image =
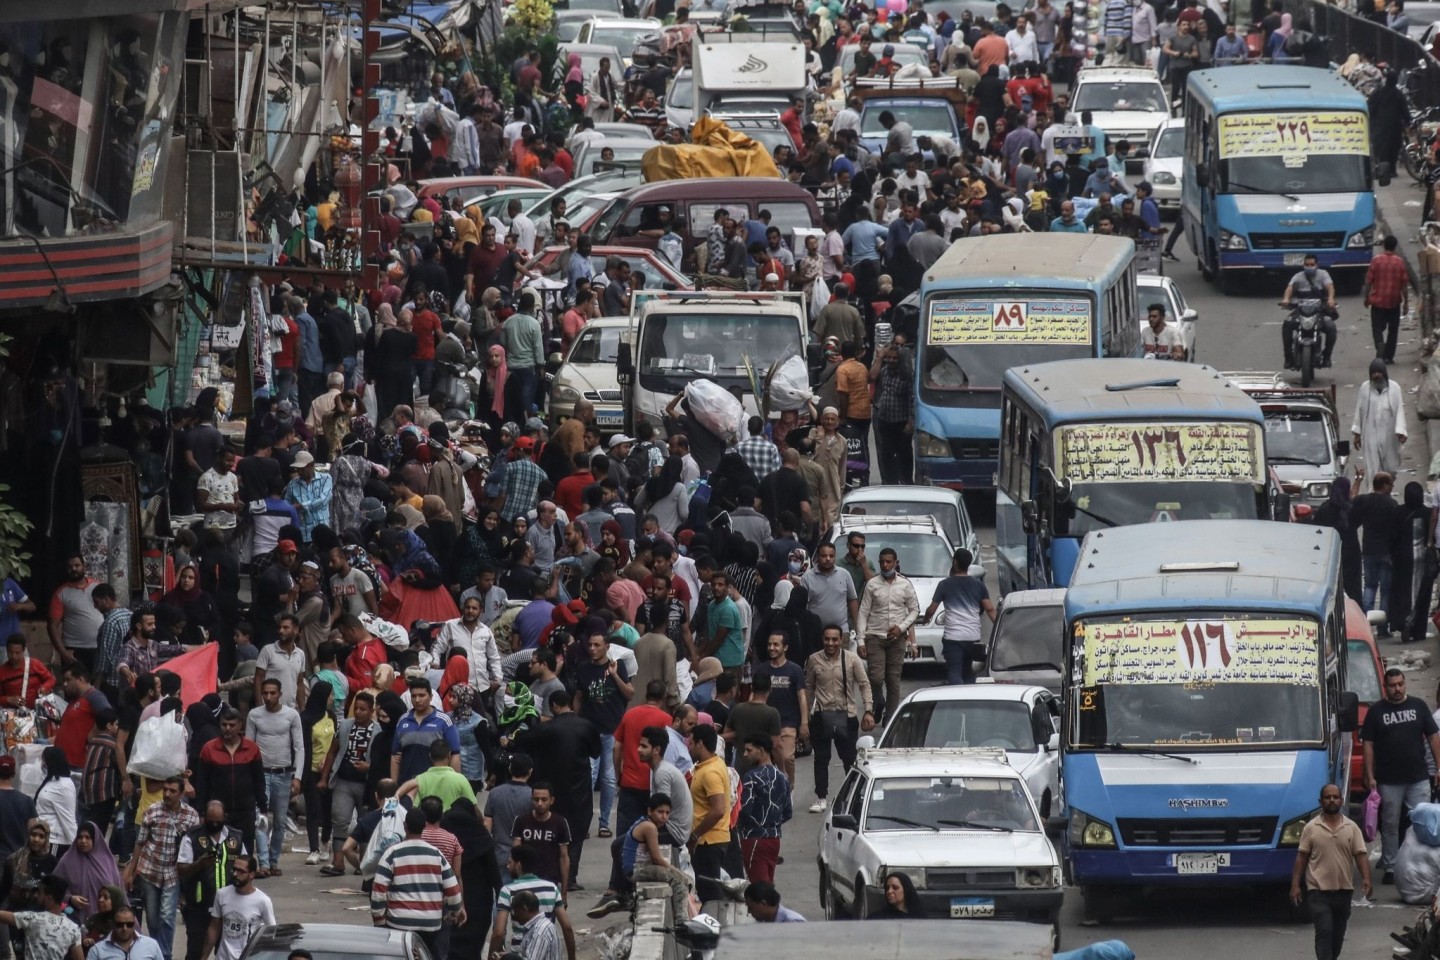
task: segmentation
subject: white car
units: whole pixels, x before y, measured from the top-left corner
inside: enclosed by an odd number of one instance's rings
[[[608,148],[612,155],[609,162],[638,168],[645,153],[657,146],[658,142],[652,138],[605,137],[597,140],[585,140],[575,152],[573,165],[577,175],[592,175],[609,168],[597,168],[597,164],[605,160],[604,151]]]
[[[941,748],[991,748],[1005,751],[1008,763],[1023,777],[1045,823],[1057,825],[1065,822],[1059,745],[1060,699],[1043,686],[983,682],[974,684],[936,686],[915,691],[903,700],[874,744],[880,749]],[[857,741],[861,748],[871,746],[869,736]]]
[[[667,125],[689,132],[694,120],[695,89],[692,69],[687,67],[678,70],[672,79],[664,100]]]
[[[882,878],[890,872],[903,872],[913,881],[927,917],[944,918],[1019,920],[1050,925],[1058,943],[1058,915],[1063,897],[1061,861],[1045,832],[1026,782],[998,750],[910,749],[869,751],[859,758],[828,805],[819,833],[819,893],[827,920],[850,915],[864,919],[883,907]]]
[[[935,518],[951,544],[969,550],[978,564],[979,560],[979,539],[970,520],[961,492],[949,488],[926,485],[880,485],[856,488],[846,493],[839,508],[842,515],[930,516]],[[873,563],[875,554],[869,551]]]
[[[1188,304],[1177,283],[1169,276],[1153,274],[1137,274],[1137,281],[1140,316],[1139,322],[1142,334],[1147,322],[1148,305],[1157,302],[1166,305],[1167,325],[1177,329],[1186,352],[1185,359],[1190,362],[1197,362],[1197,330],[1198,312]]]
[[[631,19],[596,17],[582,23],[575,42],[583,44],[608,44],[618,49],[625,69],[631,65],[634,50],[640,38],[660,32],[662,25],[658,19]]]
[[[1091,112],[1093,123],[1106,134],[1106,154],[1112,153],[1117,140],[1127,140],[1131,147],[1131,172],[1139,173],[1138,159],[1148,152],[1160,129],[1170,118],[1169,98],[1166,90],[1153,69],[1135,65],[1107,66],[1082,68],[1072,90],[1069,123],[1079,124],[1084,112]]]
[[[552,389],[551,416],[556,424],[573,414],[575,403],[581,399],[587,399],[594,405],[597,424],[606,431],[617,431],[622,427],[624,418],[622,395],[617,370],[620,342],[633,340],[633,318],[628,317],[603,317],[590,320],[581,330],[555,377]]]
[[[900,573],[909,579],[914,586],[921,613],[927,608],[939,583],[950,575],[955,549],[938,521],[928,514],[897,516],[863,514],[842,514],[832,530],[838,563],[846,554],[846,541],[853,532],[865,535],[867,555],[873,568],[879,570],[879,553],[888,546],[896,551]],[[916,651],[915,662],[944,662],[942,643],[944,613],[940,611],[930,623],[913,627]],[[984,577],[983,568],[972,565],[970,573]],[[881,491],[895,488],[880,487]]]
[[[1161,128],[1149,155],[1144,161],[1143,178],[1151,183],[1154,189],[1153,198],[1162,212],[1178,212],[1180,208],[1185,132],[1183,119],[1169,119]]]

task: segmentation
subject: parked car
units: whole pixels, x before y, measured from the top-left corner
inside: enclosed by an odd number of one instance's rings
[[[946,749],[871,750],[858,758],[824,815],[819,838],[819,894],[827,920],[849,915],[865,919],[883,906],[882,874],[893,870],[911,877],[928,918],[1021,920],[1050,925],[1058,946],[1058,913],[1063,897],[1060,859],[1046,833],[1025,779],[1006,760],[1003,750]]]
[[[662,23],[656,19],[627,19],[603,17],[595,17],[581,26],[577,39],[578,43],[612,45],[619,50],[624,66],[628,68],[631,64],[633,53],[639,39],[647,35],[660,33]]]
[[[503,190],[518,189],[535,189],[545,191],[551,190],[545,183],[528,178],[509,176],[458,176],[420,180],[417,195],[421,199],[433,196],[448,210],[452,199],[459,197],[468,205],[481,198]]]
[[[621,341],[633,343],[633,317],[598,317],[586,323],[567,353],[564,363],[557,372],[552,386],[550,410],[552,424],[556,425],[573,415],[575,405],[582,397],[594,405],[597,424],[606,430],[619,430],[623,426],[624,412],[621,388],[618,379],[617,365]]]
[[[1167,326],[1175,328],[1185,349],[1185,359],[1191,362],[1197,362],[1197,330],[1198,312],[1188,303],[1178,285],[1170,276],[1144,273],[1136,275],[1141,315],[1139,320],[1142,330],[1147,323],[1145,313],[1150,303],[1161,302],[1166,306]]]
[[[840,514],[897,516],[904,517],[927,515],[935,518],[951,544],[969,550],[978,565],[980,545],[961,493],[953,489],[926,485],[882,485],[856,488],[845,494],[840,507]],[[875,551],[868,551],[873,563]]]
[[[603,150],[608,147],[613,153],[612,163],[632,165],[637,169],[644,154],[659,144],[653,137],[644,138],[634,137],[607,137],[603,139],[586,141],[576,148],[574,155],[574,169],[577,175],[588,175],[600,172],[595,165],[602,161]]]
[[[1143,162],[1143,178],[1151,183],[1154,189],[1153,198],[1162,212],[1178,212],[1180,208],[1184,147],[1184,121],[1181,117],[1167,120],[1161,127],[1149,155]]]
[[[987,653],[985,674],[999,684],[1019,684],[1043,687],[1058,696],[1063,688],[1064,589],[1046,588],[1010,592],[997,605],[997,618]]]
[[[343,924],[311,923],[295,924],[268,925],[255,932],[241,960],[287,960],[293,950],[304,950],[323,960],[432,960],[432,954],[419,934],[389,928]]]
[[[1008,764],[1022,775],[1045,823],[1059,826],[1065,820],[1059,740],[1061,704],[1059,696],[1039,685],[983,683],[930,687],[915,691],[903,700],[877,739],[862,736],[857,745],[864,748],[893,749],[930,748],[991,748],[1005,751]]]

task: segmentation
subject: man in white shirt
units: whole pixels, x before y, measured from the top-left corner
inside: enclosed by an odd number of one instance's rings
[[[1029,29],[1028,17],[1024,15],[1016,16],[1014,28],[1005,35],[1005,41],[1009,50],[1009,60],[1011,64],[1039,62],[1038,46],[1034,32]]]
[[[240,960],[253,934],[262,927],[277,924],[271,899],[253,885],[258,862],[252,855],[237,856],[232,867],[233,885],[218,888],[210,913],[212,917],[201,956],[208,958],[214,950],[215,960]]]
[[[529,255],[535,253],[536,233],[536,227],[529,217],[522,212],[524,204],[518,199],[511,199],[507,205],[507,213],[510,220],[509,233],[516,235],[516,248]]]
[[[512,150],[515,143],[523,137],[529,125],[526,121],[525,107],[517,105],[514,110],[512,121],[504,126],[502,133],[506,143],[507,151]]]
[[[435,648],[441,659],[448,658],[450,650],[460,649],[464,651],[469,662],[469,684],[482,695],[499,687],[503,681],[500,656],[493,634],[481,620],[482,604],[480,598],[473,595],[462,600],[461,617],[446,622],[437,638]]]
[[[1166,323],[1164,304],[1154,303],[1148,306],[1148,323],[1142,335],[1144,353],[1157,359],[1167,359],[1180,360],[1184,359],[1184,350],[1183,343],[1176,330]]]
[[[450,146],[448,159],[460,168],[465,175],[472,176],[479,172],[480,164],[480,154],[479,141],[474,120],[469,115],[459,120]]]
[[[863,101],[857,96],[851,96],[844,108],[838,111],[831,125],[832,134],[842,130],[851,129],[858,131],[860,127],[860,111]]]
[[[245,507],[239,499],[239,480],[234,471],[235,453],[228,449],[222,449],[211,468],[201,475],[197,484],[196,503],[204,512],[204,522],[207,527],[215,527],[232,535],[236,528],[238,515]]]
[[[918,154],[910,154],[904,158],[904,170],[895,177],[897,185],[902,190],[914,190],[922,203],[929,198],[930,179],[927,173],[919,168],[922,157]]]

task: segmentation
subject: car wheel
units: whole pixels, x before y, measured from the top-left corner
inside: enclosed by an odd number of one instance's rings
[[[848,915],[841,904],[840,899],[827,873],[821,877],[825,890],[823,897],[824,914],[827,921],[837,921],[847,919]]]
[[[822,865],[819,870],[818,889],[818,898],[822,909],[828,917],[830,910],[829,902],[830,891],[828,870]]]
[[[855,901],[852,912],[855,918],[862,921],[869,919],[869,902],[864,882],[862,877],[856,876],[855,881]]]

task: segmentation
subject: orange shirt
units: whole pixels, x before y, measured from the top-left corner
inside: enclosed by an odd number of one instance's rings
[[[1003,37],[997,34],[992,34],[976,41],[971,54],[976,62],[976,70],[983,77],[990,66],[995,65],[1003,66],[1007,63],[1009,52],[1008,46]]]
[[[847,399],[846,416],[851,419],[860,419],[867,420],[871,418],[868,371],[865,365],[857,359],[852,358],[842,362],[836,371],[836,390],[845,394]]]

